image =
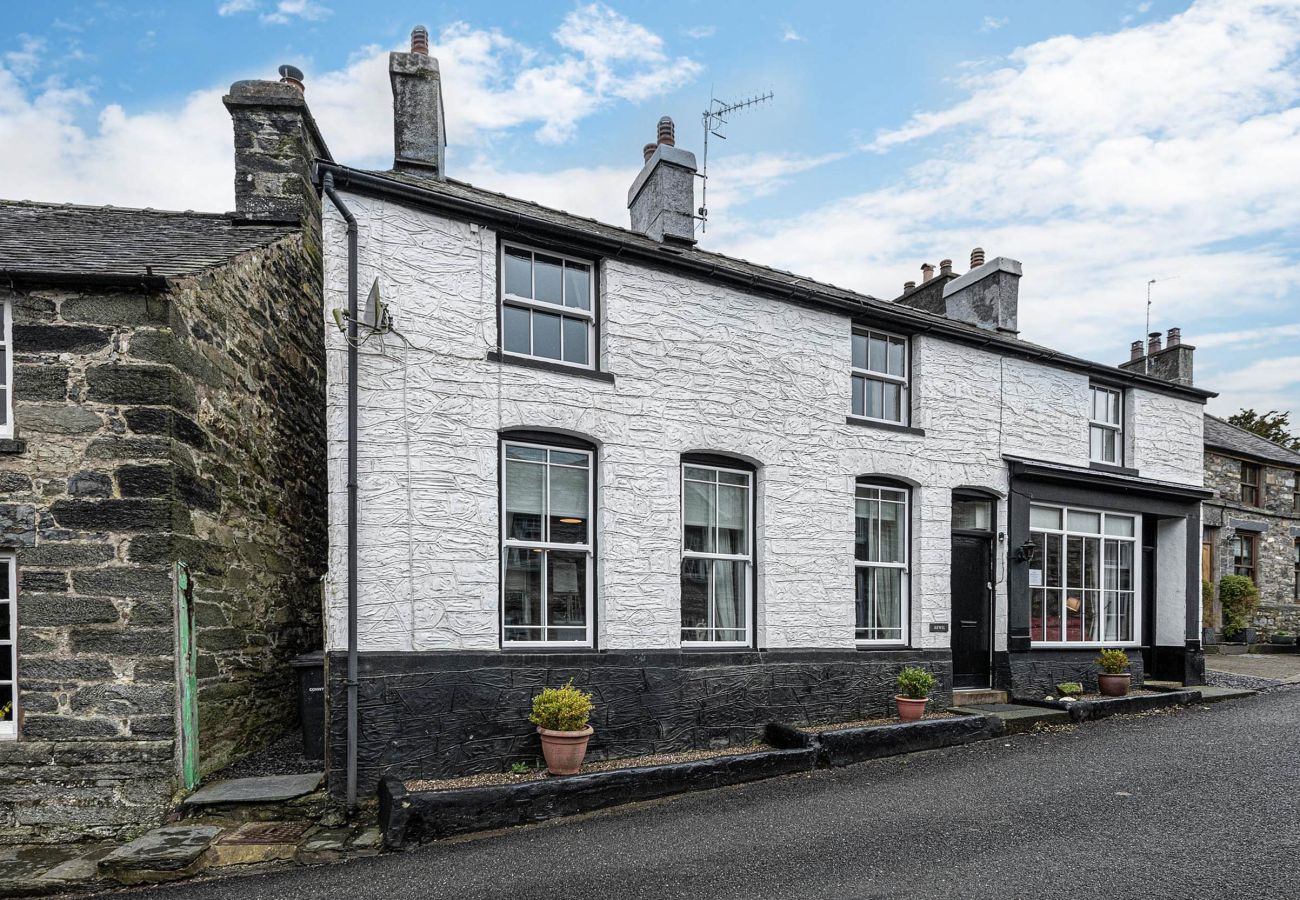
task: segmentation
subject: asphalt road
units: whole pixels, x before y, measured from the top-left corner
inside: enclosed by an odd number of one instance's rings
[[[351,900],[414,898],[619,898],[1013,898],[1255,898],[1300,896],[1300,687],[1290,686],[1253,698],[1174,712],[1102,721],[1057,733],[1022,736],[698,794],[340,865],[126,892],[128,896],[158,900],[213,900],[217,898],[345,898]]]

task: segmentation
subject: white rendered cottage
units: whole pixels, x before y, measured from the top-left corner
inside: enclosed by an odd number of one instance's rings
[[[328,595],[330,767],[336,777],[347,768],[348,731],[355,736],[357,784],[367,792],[380,775],[429,776],[496,770],[537,753],[526,713],[534,691],[569,678],[596,695],[594,755],[613,755],[751,740],[768,720],[830,720],[884,712],[900,666],[920,663],[940,675],[944,701],[955,685],[1037,695],[1062,680],[1092,681],[1098,647],[1127,647],[1135,673],[1199,682],[1199,563],[1203,392],[1020,341],[1015,330],[1019,262],[977,259],[960,277],[949,266],[891,303],[699,249],[693,236],[695,156],[674,146],[667,121],[629,195],[632,229],[616,228],[447,179],[437,63],[417,50],[392,56],[398,158],[388,173],[320,163],[329,384],[331,578]],[[355,301],[355,407],[349,402],[347,317],[350,288]],[[355,427],[356,505],[348,514],[349,423]],[[349,609],[355,617],[355,698],[348,693]]]

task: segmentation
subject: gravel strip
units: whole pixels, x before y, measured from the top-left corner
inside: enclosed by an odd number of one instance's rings
[[[308,760],[302,754],[303,740],[301,732],[292,731],[280,738],[263,750],[237,761],[224,769],[205,778],[205,782],[237,778],[311,773],[323,771],[323,760]]]
[[[1266,691],[1282,686],[1283,682],[1276,680],[1216,671],[1206,669],[1206,680],[1209,685],[1249,690]]]
[[[799,730],[808,733],[821,733],[829,731],[900,724],[901,720],[896,716],[874,718],[823,724],[811,726],[801,726]],[[955,718],[960,714],[944,711],[925,714],[921,719],[928,720]]]
[[[773,749],[764,744],[757,743],[714,750],[697,750],[619,758],[586,763],[581,768],[579,774],[585,774],[620,769],[669,764],[757,752]],[[404,784],[408,790],[425,791],[521,783],[550,777],[543,765],[524,774],[502,773],[486,773],[447,779],[433,779],[409,781]]]

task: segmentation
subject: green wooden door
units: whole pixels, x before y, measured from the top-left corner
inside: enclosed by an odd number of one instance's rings
[[[180,740],[181,768],[185,791],[196,787],[199,781],[198,724],[193,594],[192,578],[185,562],[177,562],[174,581],[176,594],[178,639],[177,643],[180,714]]]

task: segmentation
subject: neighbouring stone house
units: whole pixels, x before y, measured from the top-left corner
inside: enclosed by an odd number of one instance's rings
[[[1207,413],[1204,425],[1204,485],[1215,493],[1203,507],[1202,576],[1211,586],[1213,603],[1204,610],[1204,626],[1220,630],[1224,623],[1218,592],[1219,580],[1227,574],[1250,576],[1260,591],[1260,602],[1254,624],[1265,633],[1280,630],[1300,633],[1300,454]],[[1172,328],[1163,347],[1161,333],[1151,332],[1146,342],[1134,341],[1126,367],[1187,386],[1193,385],[1193,347],[1182,342],[1180,329]]]
[[[327,155],[299,93],[292,86],[256,82],[236,84],[226,102],[235,123],[237,211],[207,214],[18,202],[0,202],[0,494],[0,770],[0,841],[53,841],[128,833],[158,822],[179,789],[281,734],[295,720],[291,657],[319,646],[325,547],[324,356],[320,309],[319,202],[308,178],[311,159]]]
[[[752,740],[767,720],[830,720],[885,713],[901,666],[926,665],[941,677],[940,701],[957,689],[999,688],[1032,697],[1067,679],[1093,683],[1098,647],[1128,647],[1135,673],[1201,683],[1200,564],[1204,390],[1033,345],[1017,337],[1019,262],[976,254],[963,274],[947,263],[889,302],[702,249],[695,243],[694,155],[675,146],[671,121],[663,120],[628,195],[631,228],[619,228],[476,188],[446,176],[439,71],[416,33],[411,52],[392,54],[396,149],[393,170],[378,172],[321,163],[330,477],[330,573],[326,624],[330,785],[369,793],[382,775],[433,776],[497,770],[539,752],[526,712],[535,690],[571,677],[596,696],[592,754],[609,756]],[[349,697],[349,653],[359,676]]]

